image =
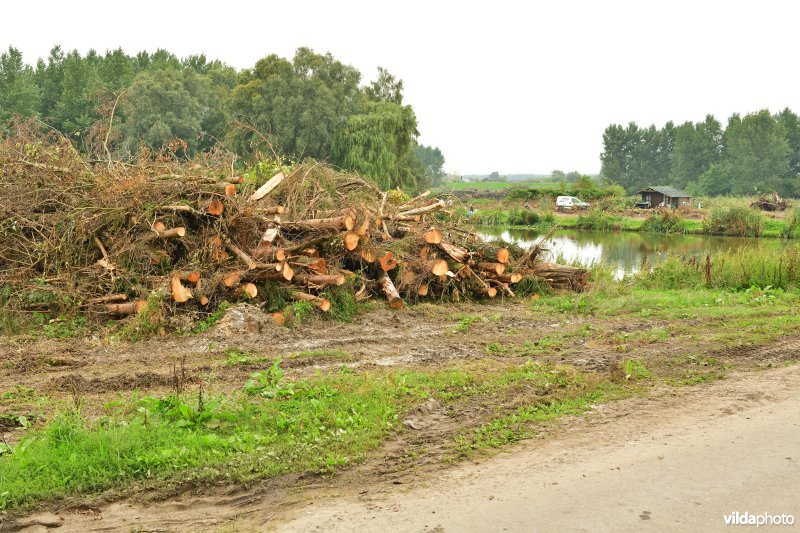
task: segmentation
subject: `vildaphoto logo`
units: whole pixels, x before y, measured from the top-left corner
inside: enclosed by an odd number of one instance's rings
[[[754,526],[758,527],[764,525],[794,525],[795,519],[793,515],[783,514],[772,515],[768,513],[754,514],[747,512],[742,513],[738,512],[734,512],[723,516],[724,521],[726,525],[741,525]]]

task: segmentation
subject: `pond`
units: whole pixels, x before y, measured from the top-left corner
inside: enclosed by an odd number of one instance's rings
[[[626,274],[638,272],[646,258],[648,264],[655,265],[672,255],[683,256],[712,254],[722,251],[734,251],[742,248],[779,252],[786,245],[783,239],[761,238],[746,238],[698,235],[668,235],[634,232],[608,232],[564,229],[555,231],[547,243],[548,252],[544,259],[553,261],[558,258],[569,263],[579,263],[586,266],[603,263],[614,269],[616,278],[620,279]],[[505,229],[497,227],[481,227],[476,231],[485,238],[499,238],[527,248],[544,237],[544,233],[525,229]]]

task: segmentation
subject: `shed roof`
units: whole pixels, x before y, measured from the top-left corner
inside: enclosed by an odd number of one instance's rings
[[[662,194],[671,198],[690,198],[690,195],[671,187],[665,186],[657,186],[653,187],[649,187],[641,190],[639,193],[650,192],[657,192]]]

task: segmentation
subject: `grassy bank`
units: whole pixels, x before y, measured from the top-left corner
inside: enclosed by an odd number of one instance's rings
[[[680,218],[665,223],[664,216],[660,213],[655,213],[646,218],[604,212],[595,210],[567,215],[556,215],[551,212],[526,211],[518,208],[506,209],[495,209],[490,208],[480,210],[469,218],[480,225],[512,227],[530,229],[545,232],[550,230],[555,224],[564,229],[582,229],[600,231],[630,231],[635,232],[720,235],[778,238],[800,238],[800,219],[791,216],[785,220],[771,219],[754,212],[738,212],[732,218],[727,210],[712,212],[703,220]],[[750,218],[747,222],[740,223],[741,220]]]

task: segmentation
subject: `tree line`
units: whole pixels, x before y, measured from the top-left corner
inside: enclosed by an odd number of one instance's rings
[[[9,132],[11,117],[36,118],[70,138],[88,155],[101,157],[110,153],[119,158],[134,158],[144,150],[157,151],[179,138],[181,155],[189,157],[221,144],[247,160],[279,155],[297,159],[316,158],[371,177],[384,188],[400,187],[410,190],[439,183],[443,177],[444,157],[438,148],[418,144],[417,118],[412,107],[403,102],[403,82],[381,67],[377,80],[362,86],[361,72],[328,54],[319,54],[307,48],[299,48],[291,60],[272,54],[258,61],[252,68],[239,71],[218,60],[209,60],[203,53],[181,59],[165,50],[127,55],[121,48],[101,54],[93,50],[84,55],[55,46],[46,59],[39,59],[35,66],[25,64],[19,50],[12,47],[0,55],[0,131]]]
[[[625,126],[614,124],[607,127],[603,135],[602,175],[632,192],[648,186],[667,185],[683,189],[694,195],[751,195],[776,191],[785,196],[800,196],[800,117],[787,107],[776,115],[764,110],[742,116],[735,114],[730,117],[725,128],[714,116],[708,114],[702,122],[686,122],[677,126],[668,121],[660,130],[653,125],[643,128],[632,122]]]

